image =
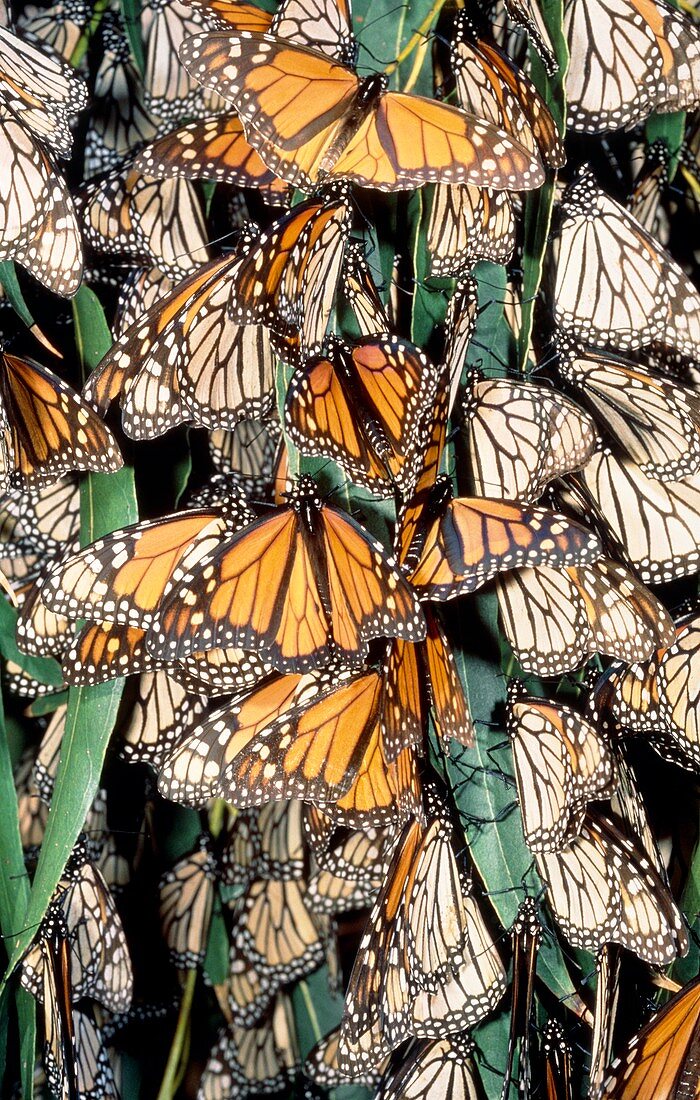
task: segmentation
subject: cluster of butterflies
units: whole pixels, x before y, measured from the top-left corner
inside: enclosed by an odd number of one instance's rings
[[[285,0],[274,14],[243,0],[147,0],[140,6],[64,1],[0,19],[0,255],[61,299],[90,282],[105,296],[118,291],[111,347],[78,391],[62,375],[22,354],[0,354],[0,569],[17,616],[14,637],[3,644],[3,685],[31,731],[15,767],[19,830],[28,868],[36,863],[54,796],[69,708],[64,692],[129,677],[103,782],[18,977],[42,1009],[38,1089],[63,1100],[117,1099],[125,1087],[119,1040],[131,1022],[160,1014],[144,992],[131,925],[120,916],[153,870],[154,913],[173,985],[191,999],[188,974],[204,969],[220,1022],[197,1087],[200,1100],[283,1092],[302,1079],[310,1097],[354,1080],[385,1100],[522,1095],[569,1100],[585,1074],[589,1096],[619,1100],[699,1094],[700,984],[692,981],[633,1036],[615,1012],[625,952],[657,974],[688,952],[690,933],[633,769],[636,743],[691,774],[700,770],[700,612],[693,587],[700,567],[700,296],[687,269],[671,257],[670,170],[700,175],[699,127],[689,121],[683,149],[650,144],[627,203],[611,197],[592,167],[567,168],[556,202],[526,372],[515,374],[515,343],[527,336],[518,284],[498,303],[488,273],[523,257],[522,204],[566,165],[563,136],[533,76],[559,77],[563,43],[553,40],[535,0],[498,0],[451,13],[436,41],[437,96],[389,89],[394,66],[362,76],[348,0]],[[700,29],[666,0],[564,0],[566,129],[589,150],[649,119],[700,106]],[[80,527],[95,484],[175,428],[192,436],[193,477],[173,508],[84,544]],[[492,721],[508,732],[508,774],[495,763],[488,781],[512,789],[529,873],[503,906],[469,840],[469,791],[456,799],[449,761],[477,771]],[[471,713],[464,668],[480,590],[497,606],[509,683],[504,713]],[[425,196],[425,280],[407,290],[405,254],[382,272],[382,210],[392,210],[398,244],[407,191]],[[542,942],[595,955],[595,1004],[584,984],[566,1000],[538,996]],[[305,1051],[296,1032],[298,991],[318,970],[345,1001],[340,1024]],[[144,810],[126,846],[112,828],[110,768],[141,764]],[[175,851],[159,841],[165,803],[188,807],[197,828]],[[513,360],[496,371],[482,322],[495,303]],[[424,348],[406,336],[419,302],[429,295],[438,322]],[[508,1014],[507,1061],[494,1067],[487,1025]],[[355,927],[349,977],[339,964],[337,928]],[[224,971],[211,979],[215,938],[224,943]]]

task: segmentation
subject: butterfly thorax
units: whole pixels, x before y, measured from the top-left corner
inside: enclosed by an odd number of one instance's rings
[[[323,503],[315,482],[309,475],[302,475],[291,490],[284,494],[289,506],[294,509],[301,523],[309,534],[314,534],[317,529],[320,517],[320,512]]]
[[[378,73],[365,78],[359,83],[353,104],[347,113],[333,138],[320,163],[318,173],[319,179],[332,170],[341,155],[365,118],[376,106],[387,87],[387,78],[384,74]]]

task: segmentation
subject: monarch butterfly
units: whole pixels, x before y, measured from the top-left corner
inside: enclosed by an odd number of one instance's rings
[[[474,1059],[476,1048],[472,1039],[467,1036],[451,1035],[421,1042],[412,1047],[403,1063],[385,1078],[377,1095],[378,1100],[426,1100],[432,1092],[433,1096],[458,1097],[462,1100],[482,1100],[483,1093]]]
[[[156,267],[141,269],[136,269],[127,276],[121,287],[117,304],[113,329],[114,339],[118,340],[131,325],[151,308],[159,299],[163,298],[174,289],[174,282],[159,271]]]
[[[71,198],[62,179],[57,175],[49,158],[40,148],[29,133],[12,117],[0,119],[0,181],[4,198],[0,206],[0,259],[13,259],[51,291],[67,298],[76,293],[82,278],[82,242]]]
[[[551,114],[531,82],[498,47],[478,36],[474,27],[462,13],[457,17],[451,55],[458,101],[462,108],[502,129],[534,155],[539,152],[547,163],[556,167],[564,163],[564,153]],[[510,198],[490,188],[441,185],[436,190],[428,233],[428,247],[431,254],[431,274],[438,276],[456,275],[479,260],[505,264],[510,260],[515,244],[515,226]]]
[[[643,474],[655,479],[676,481],[697,472],[700,462],[700,399],[694,391],[647,371],[610,354],[602,355],[589,351],[580,351],[566,341],[558,341],[559,372],[564,380],[574,387],[589,405],[599,423]]]
[[[257,880],[251,885],[240,903],[234,934],[235,943],[241,952],[256,969],[283,984],[293,981],[314,970],[323,959],[325,951],[324,937],[326,925],[323,917],[312,912],[308,907],[303,879],[284,880]]]
[[[42,922],[39,943],[32,950],[32,993],[43,1005],[44,1038],[42,1052],[47,1082],[54,1095],[69,1096],[76,1095],[77,1087],[76,1045],[75,1026],[71,1002],[72,996],[70,981],[71,972],[66,924],[61,913],[50,909]],[[20,981],[26,985],[25,970],[23,966]]]
[[[183,857],[159,881],[160,917],[163,934],[172,963],[180,969],[193,969],[203,961],[207,946],[217,872],[217,863],[206,836],[202,836],[193,852]]]
[[[72,135],[68,121],[88,104],[87,85],[74,68],[60,57],[51,47],[40,42],[33,43],[20,37],[7,28],[0,26],[0,101],[4,115],[11,114],[21,126],[28,130],[60,156],[69,157],[72,149]]]
[[[43,840],[49,808],[46,802],[39,796],[32,781],[34,764],[34,754],[30,749],[21,757],[15,772],[14,778],[17,806],[18,824],[21,844],[26,860],[36,859]]]
[[[375,336],[388,331],[392,328],[390,317],[382,301],[375,283],[361,243],[350,239],[346,246],[341,286],[343,294],[351,308],[362,336]]]
[[[496,579],[496,589],[504,632],[522,668],[541,676],[555,676],[580,667],[596,652],[627,661],[646,660],[660,646],[668,643],[673,634],[672,619],[658,599],[638,581],[628,569],[608,558],[601,558],[593,564],[557,570],[546,567],[520,570]]]
[[[437,515],[422,533],[421,555],[411,574],[411,581],[422,599],[445,601],[473,591],[482,586],[499,573],[530,565],[547,565],[559,568],[591,562],[600,556],[601,547],[596,537],[580,525],[551,510],[486,498],[449,498],[447,482],[443,480],[436,483],[437,490],[427,510]]]
[[[69,476],[47,485],[7,494],[0,502],[0,529],[2,533],[3,554],[10,560],[26,558],[28,569],[38,572],[38,561],[31,563],[28,559],[40,554],[44,557],[52,557],[73,548],[78,549],[79,517],[79,491],[77,478]]]
[[[635,180],[634,187],[627,201],[627,208],[632,215],[648,233],[666,247],[669,241],[671,230],[668,213],[663,203],[669,183],[671,157],[669,147],[662,141],[655,141],[648,146],[643,165]]]
[[[658,343],[695,359],[700,353],[700,296],[683,271],[630,214],[597,186],[589,169],[583,168],[566,191],[560,207],[562,218],[559,236],[555,244],[556,272],[553,295],[553,310],[556,323],[569,335],[583,342],[598,345],[612,344],[618,350],[632,350]]]
[[[141,522],[116,531],[95,542],[61,564],[49,575],[42,588],[42,597],[49,607],[60,614],[147,629],[154,620],[158,607],[169,585],[175,583],[187,566],[210,555],[228,529],[228,523],[221,512],[213,510],[194,510],[176,513],[162,520]],[[252,514],[242,505],[244,522]]]
[[[194,692],[212,698],[216,696],[233,694],[238,695],[243,691],[253,687],[275,671],[273,665],[259,654],[244,651],[235,647],[229,647],[193,653],[171,666],[171,670],[184,688],[190,693]]]
[[[425,636],[425,620],[412,592],[385,550],[357,522],[323,502],[311,477],[303,476],[286,496],[288,503],[234,535],[206,567],[206,574],[195,569],[162,604],[158,625],[151,635],[151,652],[180,658],[199,649],[233,645],[262,652],[280,671],[300,671],[317,668],[339,656],[356,665],[366,657],[369,638],[384,636],[416,641]],[[244,590],[252,595],[250,605],[239,602]]]
[[[233,428],[242,417],[266,417],[272,411],[274,398],[274,348],[285,357],[293,344],[309,350],[323,338],[331,309],[344,231],[341,225],[347,211],[343,205],[312,202],[296,208],[255,240],[246,237],[240,251],[204,267],[159,300],[123,334],[90,377],[84,391],[89,401],[104,409],[121,390],[124,431],[134,438],[151,438],[188,419],[211,428]],[[277,304],[294,302],[295,316],[290,327],[278,313]],[[285,333],[280,343],[262,326],[262,321]],[[236,301],[236,324],[226,323]]]
[[[575,130],[593,134],[632,126],[655,111],[670,112],[694,107],[700,100],[700,81],[696,75],[700,57],[700,36],[692,23],[670,4],[659,0],[595,0],[592,4],[577,0],[567,0],[564,9],[564,25],[571,61],[566,80],[566,88],[569,124]]]
[[[94,98],[85,139],[84,175],[86,179],[117,168],[137,147],[154,138],[156,131],[155,121],[145,108],[138,75],[131,58],[128,41],[121,31],[117,18],[109,18],[114,14],[107,11],[100,25],[102,50],[95,78]]]
[[[128,760],[150,763],[157,770],[163,759],[181,740],[201,716],[206,707],[206,697],[186,692],[173,677],[163,670],[142,672],[139,682],[138,692],[130,718],[122,733],[121,754]]]
[[[639,848],[623,834],[610,819],[589,813],[579,834],[560,852],[539,852],[535,856],[557,922],[572,945],[596,952],[607,943],[620,943],[650,965],[663,966],[687,952],[687,938],[681,916],[664,881]]]
[[[131,438],[142,439],[159,435],[187,420],[213,428],[233,428],[241,416],[264,416],[271,410],[274,391],[274,358],[267,331],[261,327],[233,326],[225,320],[240,260],[229,256],[205,266],[159,299],[123,333],[87,380],[83,395],[99,409],[105,410],[113,398],[121,394],[123,428]]]
[[[324,355],[306,361],[291,377],[285,403],[285,426],[289,436],[302,452],[334,459],[356,484],[380,495],[388,495],[394,487],[403,496],[410,496],[415,486],[427,434],[426,414],[435,400],[436,372],[429,360],[418,348],[401,338],[384,333],[366,337],[352,345],[331,337]]]
[[[64,617],[55,615],[46,607],[41,599],[41,578],[38,579],[24,596],[17,619],[16,634],[18,647],[22,652],[34,656],[55,656],[61,659],[73,636],[74,625]]]
[[[243,1093],[276,1093],[289,1084],[299,1059],[291,1006],[285,994],[278,994],[274,1007],[265,1019],[248,1030],[239,1026],[223,1029],[210,1055],[200,1084],[199,1095],[202,1100],[217,1100],[225,1096],[233,1096],[237,1090]]]
[[[48,805],[51,801],[54,784],[66,722],[67,704],[62,704],[57,707],[47,726],[35,758],[31,774],[31,783],[38,794]]]
[[[641,1030],[633,1036],[622,1055],[612,1064],[599,1095],[608,1100],[630,1100],[640,1094],[640,1089],[650,1089],[649,1095],[665,1100],[681,1096],[684,1090],[689,1096],[697,1094],[700,1083],[700,1076],[694,1056],[700,1016],[700,979],[696,979],[685,986],[665,1005],[661,1008]]]
[[[617,726],[627,731],[646,735],[655,750],[672,762],[693,770],[700,766],[700,707],[697,685],[698,638],[700,633],[700,620],[695,616],[680,622],[675,636],[666,647],[659,650],[646,665],[635,664],[625,668],[613,667],[599,685],[597,694],[603,707],[610,710]]]
[[[145,645],[145,631],[137,627],[107,621],[87,624],[74,637],[63,655],[62,670],[67,683],[77,686],[98,684],[117,677],[154,671],[158,664],[147,651]]]
[[[229,955],[229,969],[226,984],[226,1002],[232,1024],[246,1029],[260,1020],[270,1006],[281,983],[262,970],[256,967],[244,956],[236,945],[232,943]]]
[[[184,116],[200,115],[206,112],[201,89],[178,62],[177,54],[180,44],[191,35],[202,29],[202,22],[197,11],[193,12],[191,6],[178,0],[148,0],[142,6],[140,12],[141,31],[146,53],[143,82],[144,90],[144,104],[148,112],[164,122],[177,121]]]
[[[189,123],[159,138],[139,153],[134,162],[135,169],[146,175],[158,178],[179,176],[190,179],[208,179],[258,190],[265,200],[276,205],[285,205],[290,197],[290,187],[268,169],[257,152],[246,139],[242,124],[237,116],[211,116]]]
[[[595,510],[596,518],[603,521],[605,533],[626,562],[630,564],[643,582],[654,584],[662,583],[695,573],[700,559],[696,536],[700,506],[700,474],[696,473],[678,481],[661,480],[645,476],[638,466],[625,456],[618,456],[606,448],[595,454],[575,478]]]
[[[347,188],[338,184],[329,186],[325,199],[305,202],[279,218],[257,239],[249,240],[236,275],[235,294],[229,306],[230,319],[240,324],[263,324],[270,327],[277,355],[292,365],[319,351],[327,328],[349,229],[350,211]]]
[[[529,564],[528,558],[550,557],[551,563],[560,567],[582,561],[593,560],[600,555],[600,546],[593,536],[555,513],[484,497],[461,497],[450,499],[448,480],[438,476],[445,440],[449,393],[447,380],[463,363],[464,349],[475,307],[474,291],[468,286],[453,299],[452,313],[448,320],[448,340],[431,421],[429,437],[414,497],[400,510],[397,536],[400,562],[412,567],[411,580],[423,599],[445,600],[474,590],[501,571]]]
[[[383,731],[387,726],[386,680],[380,671],[371,670],[357,673],[336,670],[328,673],[278,676],[212,714],[185,739],[166,760],[159,776],[159,789],[170,798],[199,805],[217,794],[241,809],[276,799],[298,798],[321,803],[332,816],[334,804],[352,789],[370,762],[377,742],[381,743],[381,759],[386,768],[423,732],[405,730],[389,745]],[[385,807],[380,800],[370,800],[366,810],[382,823],[386,815],[390,820],[403,812],[391,797]]]
[[[556,73],[559,67],[549,31],[541,10],[541,0],[504,0],[506,10],[511,20],[518,26],[526,31],[531,44],[549,75]]]
[[[309,904],[315,912],[326,914],[330,917],[336,917],[351,910],[368,908],[374,901],[382,882],[370,883],[343,877],[328,870],[318,870],[309,878],[308,895]]]
[[[78,1001],[87,995],[114,1012],[126,1011],[132,1001],[133,984],[130,959],[121,922],[108,889],[100,872],[89,860],[84,842],[78,842],[58,887],[48,915],[59,914],[66,931],[66,956],[61,968],[69,974],[71,999]],[[48,928],[44,926],[39,932],[38,940],[23,957],[20,982],[33,996],[40,996],[42,977],[42,957]]]
[[[526,843],[533,852],[558,851],[581,830],[587,802],[611,797],[616,784],[616,774],[613,759],[604,741],[593,724],[568,707],[525,696],[521,686],[512,680],[509,690],[508,730],[511,737],[517,787]]]
[[[467,380],[464,423],[462,430],[468,452],[472,490],[479,494],[530,503],[538,499],[549,482],[568,472],[580,469],[593,454],[598,439],[592,419],[572,401],[552,389],[526,382],[501,379],[482,379],[474,375]]]
[[[346,1009],[341,1029],[338,1060],[341,1073],[372,1068],[408,1035],[435,1039],[463,1029],[480,1020],[498,1001],[505,990],[505,972],[475,899],[463,891],[463,882],[445,825],[436,818],[426,828],[415,820],[406,826],[396,850],[383,887],[374,906],[353,969],[346,998]],[[366,1048],[361,1036],[371,1033],[375,1040]]]
[[[542,1051],[544,1063],[544,1080],[546,1100],[572,1100],[573,1093],[572,1082],[571,1055],[571,1048],[566,1039],[564,1030],[558,1022],[553,1020],[548,1020],[544,1027],[542,1035]]]
[[[335,1029],[318,1041],[309,1053],[303,1065],[304,1075],[321,1088],[336,1088],[348,1083],[349,1077],[341,1073],[338,1067],[339,1027]],[[369,1069],[352,1077],[352,1084],[374,1089],[379,1085],[387,1064],[383,1062],[375,1069]]]
[[[128,257],[154,265],[164,274],[175,279],[186,278],[209,258],[208,237],[200,204],[191,183],[184,179],[154,180],[140,174],[128,166],[86,185],[81,200],[85,239],[97,253]]]
[[[222,880],[228,884],[248,884],[255,878],[266,878],[282,879],[303,877],[306,865],[306,857],[302,828],[303,802],[292,799],[282,802],[274,802],[236,814],[220,858]]]
[[[265,499],[269,493],[270,487],[278,480],[275,471],[283,457],[284,447],[279,424],[276,420],[263,421],[248,420],[239,422],[231,432],[212,430],[208,435],[209,452],[216,469],[226,476],[231,475],[231,484],[238,485],[241,493],[252,500]]]
[[[56,481],[65,473],[76,470],[110,472],[121,468],[123,461],[116,443],[108,429],[84,400],[51,371],[31,360],[23,359],[4,353],[0,363],[0,421],[2,428],[0,439],[0,488],[34,490]]]
[[[16,23],[25,38],[47,45],[64,60],[69,61],[75,47],[90,18],[91,10],[87,0],[57,0],[59,1],[43,9],[31,4],[25,6]]]
[[[236,37],[221,33],[197,35],[183,43],[179,54],[185,66],[207,86],[233,102],[243,120],[248,138],[274,173],[308,192],[325,175],[388,191],[415,187],[425,182],[464,183],[499,188],[526,189],[539,186],[544,178],[539,159],[502,131],[453,107],[424,98],[385,91],[385,80],[378,74],[363,80],[350,68],[319,53],[266,34],[242,32]],[[320,87],[327,89],[323,105],[318,100]],[[294,118],[287,107],[294,102]]]
[[[273,16],[268,12],[245,0],[191,0],[191,6],[198,12],[203,23],[212,29],[232,31],[231,27],[237,31],[244,30],[263,32],[269,29]]]
[[[320,866],[309,878],[308,895],[312,905],[318,911],[332,914],[356,908],[362,908],[372,904],[385,878],[392,848],[396,838],[394,828],[380,830],[370,829],[365,831],[353,830],[334,847],[324,852],[319,859]]]
[[[455,22],[452,50],[452,63],[459,101],[464,109],[487,119],[507,132],[532,153],[539,151],[546,164],[554,168],[562,167],[566,159],[563,144],[551,113],[531,80],[515,65],[507,54],[493,43],[478,35],[476,28],[465,13],[460,12]]]
[[[519,908],[510,931],[513,943],[513,975],[508,1048],[501,1100],[507,1100],[510,1090],[516,1047],[519,1046],[517,1080],[518,1091],[525,1096],[529,1096],[531,1081],[530,1044],[530,1032],[534,993],[534,985],[538,954],[543,934],[543,929],[538,917],[536,904],[532,898],[526,898]]]
[[[437,277],[457,276],[480,260],[504,264],[510,262],[516,243],[515,224],[512,206],[507,193],[463,185],[438,185],[435,190],[431,210],[427,241],[431,258],[430,275]]]

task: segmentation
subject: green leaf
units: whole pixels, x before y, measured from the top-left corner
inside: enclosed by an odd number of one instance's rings
[[[315,1044],[328,1033],[338,1026],[342,1018],[344,1003],[342,994],[331,991],[328,968],[324,965],[296,985],[292,992],[292,1001],[301,1059],[305,1059]]]
[[[19,827],[17,798],[14,784],[11,761],[5,726],[2,699],[0,695],[0,926],[8,953],[12,951],[17,939],[16,933],[23,928],[29,893],[29,881],[24,862]],[[33,1093],[33,1078],[36,1055],[35,1040],[35,1000],[25,991],[18,987],[15,998],[20,1038],[20,1070],[24,1100],[31,1100]]]
[[[60,353],[46,337],[35,321],[26,303],[18,281],[14,262],[10,260],[0,262],[0,283],[8,300],[16,313],[38,341],[53,354],[60,357]]]
[[[63,685],[63,678],[60,666],[57,661],[52,658],[36,657],[27,655],[19,650],[16,641],[17,610],[5,598],[0,598],[0,652],[6,661],[10,661],[19,666],[27,675],[41,684],[60,689]]]
[[[670,154],[669,171],[669,183],[674,179],[679,164],[681,151],[685,137],[686,119],[686,113],[681,111],[669,113],[652,115],[647,121],[645,128],[645,136],[647,144],[651,144],[656,141],[662,141]]]
[[[227,981],[229,974],[229,960],[230,942],[220,897],[216,893],[214,902],[206,954],[203,965],[204,972],[212,986],[222,985]]]
[[[145,57],[141,33],[141,5],[140,0],[120,0],[122,15],[136,69],[142,77],[145,71]]]
[[[96,294],[89,287],[82,285],[72,300],[76,345],[81,364],[86,372],[93,370],[112,346],[112,335],[101,304]]]

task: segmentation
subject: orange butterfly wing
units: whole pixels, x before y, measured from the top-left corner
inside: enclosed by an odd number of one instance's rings
[[[412,575],[412,582],[427,598],[445,600],[475,590],[501,571],[532,565],[567,566],[594,560],[601,554],[600,544],[585,528],[561,515],[545,510],[487,498],[455,498],[449,502],[443,516],[434,522],[427,533],[420,559]]]
[[[42,598],[56,613],[133,626],[145,629],[150,625],[175,571],[185,562],[199,561],[217,547],[225,530],[225,521],[216,512],[191,510],[160,521],[142,523],[113,533],[89,546],[60,565],[49,575],[42,589]]]
[[[192,179],[209,179],[259,190],[268,202],[284,202],[290,195],[289,185],[274,175],[246,139],[242,124],[237,116],[224,115],[191,122],[163,136],[141,151],[134,162],[134,167],[139,171],[156,178],[176,176]]]
[[[9,424],[8,431],[11,442],[14,468],[9,477],[10,486],[17,488],[36,487],[56,481],[66,472],[84,470],[107,473],[121,468],[123,460],[111,432],[90,407],[65,383],[51,372],[35,363],[5,354],[0,367],[0,386]]]

